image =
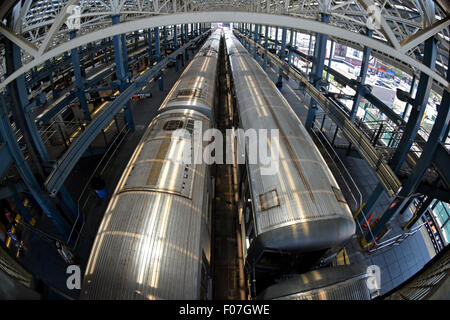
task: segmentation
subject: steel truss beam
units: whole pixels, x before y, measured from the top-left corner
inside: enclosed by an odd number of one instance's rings
[[[83,35],[72,40],[61,44],[37,57],[12,74],[0,84],[0,89],[25,72],[41,64],[47,60],[79,46],[105,38],[124,33],[128,33],[144,29],[160,26],[166,26],[176,24],[183,24],[195,22],[240,22],[278,26],[309,31],[326,35],[339,39],[348,40],[369,47],[394,59],[401,61],[426,74],[446,89],[449,90],[450,86],[449,82],[436,72],[420,62],[397,49],[376,39],[335,26],[305,18],[271,14],[248,12],[228,11],[210,12],[179,13],[171,15],[169,20],[166,16],[153,16],[125,22]]]

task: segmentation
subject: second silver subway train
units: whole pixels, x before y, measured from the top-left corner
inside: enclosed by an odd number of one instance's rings
[[[240,219],[244,241],[242,242],[252,296],[267,299],[318,299],[322,298],[345,299],[370,299],[370,291],[367,287],[366,282],[368,277],[365,266],[341,266],[337,268],[318,268],[330,261],[355,232],[355,223],[350,210],[340,189],[326,163],[311,138],[286,100],[262,68],[253,58],[233,34],[229,31],[225,33],[226,48],[231,72],[238,117],[237,122],[242,129],[273,129],[279,131],[279,139],[267,139],[268,149],[279,155],[278,170],[275,174],[263,174],[263,163],[246,163],[245,168],[241,168],[240,201]],[[248,155],[249,145],[246,140],[245,149]],[[343,282],[348,285],[342,291]]]

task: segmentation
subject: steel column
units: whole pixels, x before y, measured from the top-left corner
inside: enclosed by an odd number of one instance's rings
[[[268,37],[268,32],[269,28],[266,24],[265,28],[265,32],[264,47],[265,50],[264,55],[263,69],[266,70],[267,68],[267,55]]]
[[[331,65],[333,53],[334,47],[334,41],[332,40],[331,42],[330,49],[328,65],[328,70],[331,69]],[[327,70],[326,81],[329,82],[329,73]]]
[[[91,118],[89,108],[86,99],[84,89],[84,83],[81,72],[81,68],[80,64],[79,55],[77,48],[71,49],[72,64],[75,78],[75,82],[77,91],[77,95],[86,120],[90,120]],[[76,36],[76,30],[71,30],[69,34],[70,39],[74,39]]]
[[[412,173],[404,184],[397,197],[383,215],[380,220],[373,228],[373,234],[377,237],[393,217],[404,209],[410,199],[412,194],[420,183],[434,156],[438,144],[441,140],[449,121],[449,100],[448,91],[445,91],[438,113],[435,123],[422,153]],[[392,164],[394,172],[398,172],[410,148],[420,126],[420,122],[425,111],[429,96],[432,81],[427,74],[421,73],[416,97],[414,101],[412,111],[401,140],[393,158]],[[423,63],[433,69],[435,64],[437,48],[434,36],[426,40],[424,54]],[[366,242],[369,243],[373,241],[372,235],[368,235]],[[450,73],[447,71],[447,79],[449,79]]]
[[[282,37],[280,55],[280,59],[283,63],[284,65],[285,59],[286,42],[287,32],[287,28],[283,28],[282,31]],[[277,84],[280,86],[282,86],[282,68],[280,65],[279,70],[279,75]]]
[[[316,89],[319,89],[320,83],[322,79],[323,73],[325,56],[326,52],[326,48],[328,36],[324,34],[316,34],[316,42],[314,52],[313,64],[312,69],[310,76],[310,83],[313,84]],[[317,102],[311,99],[310,105],[306,122],[305,127],[308,131],[311,130],[314,121],[317,108]],[[329,23],[329,15],[322,12],[321,21],[325,23]]]
[[[177,31],[177,27],[175,24],[173,27],[173,43],[174,49],[175,51],[178,47]]]
[[[412,108],[411,113],[399,144],[391,161],[391,165],[395,173],[399,171],[409,151],[419,129],[421,121],[427,105],[432,82],[431,78],[426,74],[422,72],[420,76],[417,92]],[[427,66],[433,70],[436,62],[437,48],[436,39],[433,36],[425,41],[423,64]]]
[[[363,50],[363,56],[359,75],[357,89],[355,94],[352,108],[350,112],[350,121],[353,122],[355,121],[360,102],[363,95],[362,87],[365,83],[365,81],[369,64],[371,49],[370,47],[365,46]],[[368,37],[372,37],[374,31],[368,28],[366,30],[366,34]]]
[[[253,26],[255,27],[254,38],[254,59],[257,60],[258,60],[257,47],[257,46],[259,35],[258,31],[257,33],[258,27],[258,25],[256,24]]]
[[[162,58],[161,57],[160,41],[159,32],[159,27],[155,27],[154,29],[155,45],[155,49],[156,61],[159,62],[160,62]]]
[[[293,36],[294,34],[293,29],[290,29],[290,34],[289,51],[288,64],[290,67],[291,63],[293,49],[292,46],[293,48]]]
[[[42,140],[33,117],[28,109],[29,103],[24,75],[21,75],[7,87],[10,94],[11,102],[11,108],[15,123],[20,128],[29,153],[30,157],[40,176],[43,178],[45,177],[44,167],[48,164],[49,158],[46,148]],[[22,66],[20,48],[9,40],[5,39],[5,56],[7,73],[11,74]]]
[[[39,184],[23,156],[23,154],[16,140],[15,134],[12,130],[9,120],[3,95],[0,95],[0,135],[5,139],[10,153],[16,164],[17,170],[33,196],[43,211],[49,218],[64,237],[68,237],[71,228],[67,221],[62,216],[49,198],[41,189]]]
[[[116,65],[116,69],[117,77],[120,83],[120,92],[123,92],[129,85],[129,76],[127,70],[128,63],[128,59],[124,57],[124,50],[126,53],[126,43],[123,42],[123,37],[117,35],[113,37],[114,48],[114,52]],[[128,101],[124,106],[124,111],[125,117],[127,124],[131,131],[134,131],[134,122],[132,117],[130,106]],[[115,14],[112,18],[112,25],[120,23],[120,16]]]
[[[153,51],[152,34],[151,29],[148,29],[147,32],[148,50],[148,54],[149,58],[150,66],[153,66],[154,59],[153,55]]]

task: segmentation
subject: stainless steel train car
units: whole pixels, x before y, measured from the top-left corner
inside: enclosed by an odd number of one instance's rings
[[[209,38],[173,87],[160,108],[158,116],[151,122],[131,158],[113,194],[95,239],[83,280],[81,299],[205,299],[210,297],[211,284],[209,279],[211,250],[211,208],[212,186],[209,166],[205,164],[186,164],[182,159],[183,152],[191,153],[193,136],[198,129],[198,123],[206,130],[214,125],[214,104],[216,92],[218,54],[220,30]],[[186,129],[183,135],[172,135],[175,129]]]
[[[239,126],[244,129],[274,129],[279,131],[279,140],[268,139],[266,143],[272,154],[279,153],[278,171],[274,174],[262,175],[263,166],[260,162],[247,164],[241,175],[241,190],[240,219],[245,240],[243,245],[246,256],[246,265],[252,278],[254,296],[286,275],[306,272],[317,266],[327,258],[336,254],[344,242],[348,241],[355,232],[355,224],[351,212],[339,187],[327,165],[311,138],[288,103],[262,68],[251,56],[231,32],[227,32],[225,38],[237,108]],[[245,144],[246,155],[249,151],[248,140]]]
[[[268,288],[262,292],[258,299],[269,300],[369,300],[376,294],[377,290],[369,289],[367,283],[370,281],[366,266],[362,265],[344,265],[314,270],[300,275],[296,275],[289,279],[283,281]]]

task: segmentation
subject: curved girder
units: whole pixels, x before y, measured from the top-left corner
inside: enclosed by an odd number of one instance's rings
[[[159,25],[202,22],[249,22],[290,27],[309,32],[325,32],[335,39],[370,46],[381,56],[385,55],[388,61],[399,61],[396,65],[405,66],[404,70],[408,72],[412,69],[417,73],[423,71],[430,75],[441,87],[448,88],[448,84],[443,76],[448,63],[449,39],[449,14],[444,1],[422,0],[288,0],[281,1],[267,0],[85,0],[24,0],[14,8],[15,20],[14,30],[17,34],[10,32],[4,36],[15,38],[15,43],[22,43],[24,66],[17,75],[71,48],[106,37],[114,35],[114,32],[128,32],[155,26],[155,22],[163,20]],[[437,64],[445,67],[435,71],[427,69],[420,61],[423,40],[433,35],[437,35],[439,51]],[[69,41],[67,27],[64,23],[68,15],[67,8],[71,5],[79,5],[81,26],[76,40]],[[372,40],[362,35],[367,25],[368,12],[373,12],[374,8],[380,13]],[[330,14],[330,24],[324,29],[318,21],[321,13]],[[120,15],[121,23],[113,27],[111,21],[111,15]],[[1,87],[14,78],[8,78]],[[250,21],[250,16],[255,18]]]

